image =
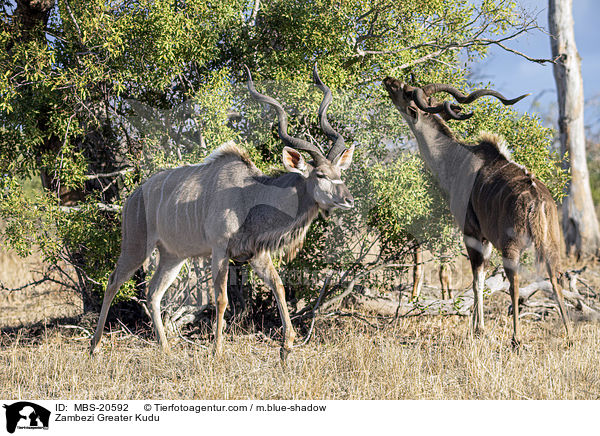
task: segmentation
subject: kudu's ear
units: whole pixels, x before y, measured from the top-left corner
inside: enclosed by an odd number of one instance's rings
[[[295,172],[307,177],[307,165],[305,161],[300,152],[292,148],[286,146],[283,150],[282,156],[285,169],[290,172]]]
[[[332,163],[336,166],[341,170],[345,170],[349,168],[351,164],[352,159],[354,150],[354,144],[352,146],[341,153],[336,157]]]

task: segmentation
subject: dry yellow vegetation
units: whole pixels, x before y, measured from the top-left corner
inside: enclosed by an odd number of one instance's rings
[[[62,327],[54,319],[81,315],[81,304],[76,295],[60,292],[50,286],[43,285],[15,293],[0,292],[0,324],[4,332],[0,338],[0,398],[12,399],[392,399],[600,399],[600,323],[576,322],[573,346],[565,345],[563,329],[555,314],[543,322],[523,318],[522,328],[523,350],[515,353],[510,346],[512,323],[506,313],[509,297],[500,293],[486,300],[486,333],[476,339],[469,335],[469,319],[457,316],[402,318],[391,323],[347,317],[317,321],[314,338],[307,345],[296,348],[290,356],[285,371],[280,365],[278,348],[254,335],[249,335],[234,326],[228,330],[223,356],[216,358],[202,345],[211,345],[207,334],[197,346],[171,337],[171,352],[163,355],[155,343],[121,330],[105,335],[99,356],[88,356],[89,333],[95,326],[96,316],[71,321],[78,326]],[[0,280],[9,287],[18,287],[37,278],[34,271],[43,267],[35,257],[22,261],[10,252],[0,254]],[[597,290],[599,276],[595,267],[589,276]],[[16,327],[42,321],[36,328],[15,329]]]
[[[96,357],[87,356],[88,338],[77,330],[56,328],[48,329],[32,342],[18,337],[4,337],[0,353],[0,398],[68,399],[599,399],[600,393],[600,329],[597,324],[576,324],[574,345],[567,347],[558,322],[524,322],[523,327],[524,348],[518,353],[510,349],[511,324],[505,315],[488,324],[486,334],[478,338],[468,337],[468,319],[453,317],[435,317],[399,320],[396,324],[380,330],[351,319],[318,325],[315,340],[293,351],[284,371],[279,363],[278,349],[251,336],[229,334],[222,357],[215,359],[209,350],[183,342],[173,344],[170,354],[162,354],[156,345],[146,343],[138,337],[123,333],[109,335],[102,344],[102,352]]]

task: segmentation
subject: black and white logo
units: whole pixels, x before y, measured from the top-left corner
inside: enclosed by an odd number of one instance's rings
[[[14,433],[16,429],[48,429],[51,412],[43,407],[31,402],[22,401],[7,405],[2,406],[6,409],[6,428],[9,433]]]

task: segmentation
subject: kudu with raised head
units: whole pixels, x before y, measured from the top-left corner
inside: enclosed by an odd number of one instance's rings
[[[288,135],[286,113],[276,99],[257,93],[248,69],[248,88],[253,99],[274,107],[278,118],[278,135],[286,145],[283,149],[283,163],[287,173],[274,177],[268,176],[259,171],[244,152],[231,143],[226,143],[217,149],[200,164],[183,166],[158,173],[146,181],[129,196],[123,208],[121,253],[107,286],[96,331],[91,343],[92,354],[100,341],[110,305],[118,289],[146,260],[156,247],[159,253],[159,264],[148,286],[147,299],[157,339],[163,350],[167,350],[167,340],[161,318],[160,303],[163,294],[174,280],[187,258],[212,256],[212,275],[216,305],[215,353],[222,351],[224,315],[228,302],[226,286],[229,260],[248,261],[255,272],[274,293],[283,325],[284,337],[281,352],[283,361],[291,349],[295,335],[288,311],[283,284],[271,260],[271,253],[283,251],[293,255],[301,246],[309,226],[320,211],[353,208],[354,199],[341,179],[341,171],[350,167],[354,147],[346,148],[343,137],[330,126],[327,117],[327,109],[332,99],[331,90],[320,81],[315,65],[312,77],[324,96],[318,112],[321,128],[334,143],[326,158],[315,144]],[[306,151],[314,159],[307,163],[299,151]]]
[[[568,339],[572,336],[561,288],[556,280],[560,249],[560,238],[557,209],[548,188],[524,167],[512,161],[505,144],[497,135],[483,133],[478,144],[469,144],[459,141],[444,121],[450,119],[467,119],[473,113],[463,113],[460,105],[438,101],[432,95],[438,92],[448,92],[460,103],[469,103],[485,95],[495,96],[506,105],[514,104],[525,96],[509,100],[494,90],[476,90],[467,96],[448,84],[432,84],[419,88],[410,86],[390,77],[384,79],[384,84],[392,100],[417,140],[419,151],[427,166],[436,176],[440,186],[448,195],[450,210],[464,234],[464,239],[473,272],[474,304],[472,322],[474,333],[483,331],[483,292],[486,266],[491,254],[492,244],[502,253],[505,272],[510,283],[513,311],[513,345],[519,346],[519,280],[518,271],[521,253],[533,243],[539,261],[545,263],[557,301]]]

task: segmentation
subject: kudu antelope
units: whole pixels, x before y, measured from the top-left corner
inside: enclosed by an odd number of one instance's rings
[[[129,196],[123,209],[121,254],[107,286],[96,331],[91,343],[91,353],[95,350],[101,338],[110,304],[119,288],[142,264],[156,247],[159,253],[159,264],[148,286],[147,297],[157,339],[163,350],[167,350],[167,340],[161,318],[160,300],[188,257],[212,256],[212,275],[216,304],[215,353],[221,352],[223,341],[224,315],[228,302],[226,286],[229,260],[248,261],[255,272],[274,293],[283,326],[283,340],[281,355],[283,361],[292,348],[295,335],[286,303],[283,283],[273,265],[270,254],[282,251],[292,255],[300,248],[310,224],[320,211],[328,212],[334,208],[351,209],[355,201],[341,178],[341,171],[350,167],[354,147],[346,148],[343,137],[330,126],[327,117],[327,109],[332,99],[331,90],[321,82],[315,65],[312,77],[324,96],[318,111],[321,129],[334,142],[326,158],[315,144],[288,135],[286,113],[276,99],[257,93],[248,69],[248,88],[253,99],[274,107],[279,121],[278,134],[285,145],[282,155],[284,168],[289,172],[272,178],[259,171],[244,152],[232,143],[223,144],[200,164],[183,166],[158,173],[146,181]],[[307,163],[299,151],[306,151],[314,159]]]
[[[547,187],[522,166],[512,161],[506,146],[498,136],[490,134],[482,134],[479,143],[473,145],[460,142],[453,134],[444,121],[450,119],[466,119],[473,113],[463,113],[461,106],[447,102],[440,102],[431,96],[438,92],[448,92],[460,103],[469,103],[485,95],[493,96],[501,100],[504,105],[513,104],[526,96],[508,100],[495,90],[477,90],[466,96],[455,88],[445,84],[432,84],[419,88],[410,86],[388,76],[383,82],[394,104],[406,122],[417,140],[419,151],[427,166],[436,176],[440,186],[448,195],[450,210],[464,234],[464,239],[473,272],[474,306],[472,320],[473,332],[478,333],[483,330],[483,292],[486,266],[491,254],[492,244],[502,253],[505,272],[510,283],[513,311],[513,346],[519,346],[519,283],[518,268],[522,251],[533,243],[540,261],[545,263],[569,340],[571,335],[562,291],[557,282],[557,270],[560,248],[557,208]]]

